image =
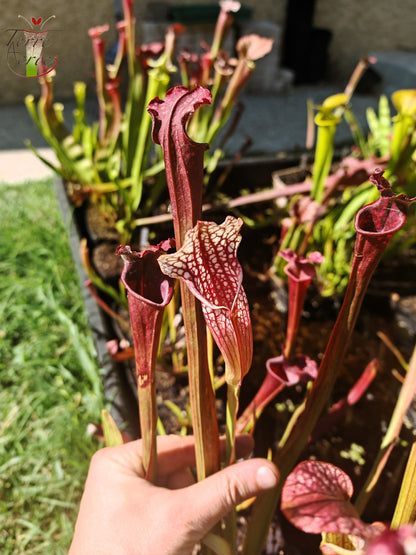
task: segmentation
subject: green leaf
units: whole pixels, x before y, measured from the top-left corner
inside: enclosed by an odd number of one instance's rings
[[[122,435],[110,413],[106,409],[102,409],[101,414],[101,418],[105,440],[106,447],[110,447],[124,444]]]

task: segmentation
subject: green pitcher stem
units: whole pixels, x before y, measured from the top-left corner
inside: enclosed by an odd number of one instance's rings
[[[240,386],[227,384],[227,398],[226,421],[226,458],[227,464],[232,464],[236,461],[235,448],[235,441],[236,421],[239,404],[239,396]]]
[[[235,385],[227,384],[227,397],[226,420],[226,458],[227,464],[233,464],[236,462],[235,443],[236,422],[239,405],[239,397],[240,385]],[[224,536],[233,549],[236,553],[237,530],[236,517],[236,512],[234,509],[226,518]]]
[[[385,466],[392,450],[396,444],[402,427],[403,421],[416,392],[416,349],[415,347],[411,361],[390,421],[389,425],[381,443],[380,450],[375,460],[365,483],[356,501],[355,506],[360,514],[363,512],[372,494],[379,477]]]
[[[139,130],[136,149],[133,160],[131,173],[132,175],[132,208],[134,212],[139,206],[142,198],[143,176],[144,168],[147,162],[146,158],[151,142],[151,136],[150,131],[152,123],[151,118],[147,112],[148,103],[166,89],[166,82],[162,82],[158,74],[154,75],[155,70],[149,71],[149,80],[143,112],[140,119]]]
[[[334,150],[334,137],[337,126],[335,125],[320,125],[318,129],[317,142],[312,176],[313,186],[311,193],[311,198],[320,204],[324,191],[326,178],[329,174],[332,162]]]
[[[156,434],[158,416],[157,409],[155,384],[153,380],[147,387],[141,387],[138,383],[138,398],[140,421],[141,434],[143,450],[142,453],[142,458],[147,480],[153,482],[157,475],[157,445]]]
[[[405,524],[414,524],[416,517],[416,439],[412,445],[402,482],[401,488],[393,517],[391,523],[391,528],[396,529]]]
[[[208,366],[207,353],[206,326],[200,303],[193,295],[182,281],[180,284],[184,323],[187,345],[187,349],[189,384],[189,390],[193,429],[195,438],[196,460],[197,476],[199,481],[219,470],[219,435],[216,414],[215,397]]]

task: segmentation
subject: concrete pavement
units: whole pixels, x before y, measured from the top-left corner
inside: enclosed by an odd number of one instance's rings
[[[294,88],[291,93],[283,96],[243,96],[244,111],[235,133],[227,145],[227,154],[232,155],[242,146],[246,137],[251,137],[253,146],[246,152],[246,156],[275,156],[282,152],[291,152],[304,149],[306,132],[306,107],[308,98],[312,98],[317,104],[323,101],[325,97],[340,91],[333,87],[312,87],[307,88]],[[24,144],[28,140],[38,149],[40,154],[51,161],[56,160],[53,152],[44,141],[28,114],[23,101],[21,105],[9,106],[0,106],[0,182],[17,183],[30,179],[38,179],[53,175],[53,171],[40,161]],[[375,105],[375,97],[356,97],[353,104],[361,121],[368,105]],[[343,124],[337,132],[337,142],[342,144],[350,139],[349,129]],[[66,118],[71,116],[73,107],[71,102],[64,102]]]

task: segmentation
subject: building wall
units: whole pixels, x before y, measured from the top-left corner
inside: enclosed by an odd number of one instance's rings
[[[93,61],[88,28],[108,21],[111,25],[111,31],[105,35],[108,45],[115,41],[114,18],[114,5],[117,0],[73,0],[69,3],[65,0],[44,0],[40,9],[38,0],[18,0],[8,3],[8,10],[2,10],[0,49],[0,104],[21,103],[27,93],[39,94],[38,80],[15,76],[9,69],[6,62],[8,36],[5,29],[22,27],[22,22],[16,15],[21,14],[30,20],[33,16],[45,19],[54,13],[56,19],[48,24],[48,28],[58,30],[52,38],[59,59],[55,81],[55,94],[58,99],[72,98],[73,81],[80,80],[87,82],[91,90],[94,86],[93,79]],[[314,26],[329,29],[333,34],[329,50],[330,59],[328,77],[333,80],[346,80],[359,59],[370,52],[384,50],[402,50],[416,52],[416,42],[414,0],[403,0],[393,5],[391,0],[349,0],[345,2],[330,0],[316,0]],[[254,8],[254,19],[276,23],[284,27],[287,0],[244,0],[244,4]],[[139,41],[141,36],[141,25],[147,2],[143,0],[135,0],[134,8],[137,21],[137,33]],[[207,2],[207,0],[167,0],[168,3],[186,4]]]
[[[30,21],[32,17],[42,17],[43,21],[53,14],[57,17],[44,25],[44,29],[55,30],[50,32],[51,40],[50,51],[59,58],[54,81],[56,97],[61,99],[72,98],[73,82],[77,80],[85,81],[89,86],[93,87],[93,60],[90,37],[88,35],[88,28],[107,22],[114,23],[113,9],[113,0],[72,0],[68,2],[64,0],[43,0],[41,4],[36,0],[16,0],[8,3],[7,10],[2,9],[0,29],[0,104],[22,103],[27,94],[39,95],[39,86],[38,79],[21,77],[12,73],[7,65],[7,43],[11,36],[7,29],[24,28],[29,26],[16,16],[20,14]],[[114,25],[112,31],[106,35],[110,40],[115,38]]]
[[[266,20],[278,23],[283,22],[286,0],[241,0],[243,5],[254,8],[254,18],[257,20]],[[216,4],[216,0],[164,0],[163,3],[172,5],[209,4],[209,3]],[[147,1],[135,1],[134,8],[138,22],[142,18],[145,12]],[[151,1],[149,3],[157,3]]]
[[[333,32],[330,48],[330,57],[329,76],[334,79],[346,79],[351,73],[359,59],[363,56],[376,51],[392,51],[397,50],[412,51],[416,54],[416,18],[415,11],[416,5],[414,0],[400,0],[397,4],[387,0],[350,0],[346,1],[322,0],[317,0],[314,23],[316,27],[327,28]]]
[[[333,33],[329,48],[329,62],[327,76],[329,80],[345,82],[349,77],[355,66],[361,57],[375,51],[390,51],[399,50],[416,52],[415,0],[402,0],[394,5],[390,0],[350,0],[346,1],[336,0],[315,0],[314,27],[328,29]],[[254,9],[253,15],[255,20],[264,20],[281,25],[284,32],[287,4],[288,0],[243,0],[242,3]],[[164,0],[170,4],[185,4],[206,3],[208,0]],[[138,21],[143,17],[145,2],[136,2],[136,13]]]

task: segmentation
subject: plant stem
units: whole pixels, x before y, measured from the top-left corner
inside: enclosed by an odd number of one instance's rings
[[[178,86],[168,93],[165,100],[155,99],[149,104],[148,109],[154,119],[153,132],[153,140],[163,147],[166,175],[172,207],[176,245],[179,250],[185,239],[186,232],[194,227],[202,215],[203,162],[206,145],[195,143],[189,139],[185,127],[186,121],[198,106],[210,102],[210,94],[198,87],[191,91]],[[184,324],[187,346],[189,390],[194,436],[195,435],[197,476],[200,481],[219,469],[219,438],[216,414],[215,396],[208,367],[206,326],[200,303],[181,279],[180,285]]]
[[[214,341],[211,333],[208,327],[206,327],[207,339],[208,364],[209,371],[211,379],[211,383],[214,391],[216,389],[215,385],[215,379],[214,356]]]
[[[412,446],[406,467],[398,499],[392,521],[391,522],[391,528],[395,529],[404,524],[414,524],[416,519],[416,439]]]
[[[226,421],[226,460],[228,465],[236,463],[235,444],[236,419],[239,405],[239,397],[240,385],[235,385],[227,384],[227,398]],[[235,553],[236,545],[236,511],[232,510],[226,518],[225,537],[229,543],[233,548]]]
[[[157,474],[157,447],[156,432],[158,415],[157,410],[155,381],[153,380],[145,387],[141,387],[138,382],[138,398],[140,422],[141,435],[143,446],[142,455],[143,463],[146,473],[146,479],[153,483]]]
[[[200,303],[189,290],[187,286],[181,281],[180,286],[187,348],[189,383],[189,390],[193,428],[195,437],[197,478],[201,480],[217,471],[219,467],[218,426],[216,417],[215,398],[208,366],[207,351],[206,326]]]
[[[293,279],[289,274],[289,306],[287,327],[286,334],[286,340],[284,346],[284,350],[283,354],[285,358],[289,360],[293,355],[295,343],[298,332],[307,290],[311,282],[305,282],[299,279]]]
[[[225,539],[220,536],[216,533],[210,532],[200,541],[203,545],[203,549],[205,547],[210,549],[218,555],[234,555],[235,552]]]
[[[408,372],[407,372],[396,404],[387,430],[383,438],[378,455],[374,463],[364,486],[356,500],[355,506],[359,513],[362,513],[373,492],[375,486],[386,464],[390,454],[397,442],[401,429],[404,418],[413,399],[416,392],[416,346],[415,348],[410,363]]]
[[[319,203],[321,202],[325,186],[325,181],[329,174],[332,162],[334,151],[334,137],[337,127],[337,123],[334,117],[334,123],[330,123],[326,122],[318,127],[317,142],[312,176],[313,188],[311,192],[311,198]]]
[[[236,419],[239,406],[239,395],[240,385],[235,385],[227,384],[227,399],[226,422],[226,458],[227,464],[232,464],[236,461],[235,448],[235,441]]]
[[[155,68],[149,72],[146,97],[139,125],[139,131],[136,148],[133,159],[131,172],[132,176],[132,207],[134,211],[139,207],[142,195],[143,180],[144,176],[143,174],[147,161],[147,156],[151,142],[151,136],[150,131],[152,123],[151,118],[147,112],[147,107],[149,103],[153,98],[157,97],[165,91],[169,80],[169,74],[161,69]]]

